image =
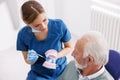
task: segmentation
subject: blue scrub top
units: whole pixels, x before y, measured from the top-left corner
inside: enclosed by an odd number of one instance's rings
[[[50,49],[54,49],[58,51],[58,52],[62,50],[63,47],[62,42],[67,42],[71,39],[71,35],[69,31],[63,21],[59,19],[54,19],[56,20],[49,19],[48,28],[48,34],[46,39],[42,41],[38,40],[37,39],[29,26],[26,26],[21,29],[18,34],[17,43],[17,50],[22,51],[27,51],[32,49],[36,51],[37,53],[42,55],[45,56],[45,52]],[[53,69],[48,69],[42,66],[42,65],[45,60],[46,59],[44,59],[40,57],[39,57],[36,63],[32,65],[31,64],[31,69],[29,73],[28,74],[27,80],[57,80],[57,77],[61,74],[64,69],[66,65],[66,57],[64,57],[57,59],[56,64],[57,64],[57,68],[55,70]]]

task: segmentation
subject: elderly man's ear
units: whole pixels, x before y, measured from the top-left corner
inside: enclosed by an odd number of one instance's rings
[[[88,55],[86,60],[88,65],[90,65],[94,63],[94,58],[93,57],[89,55],[89,57]]]

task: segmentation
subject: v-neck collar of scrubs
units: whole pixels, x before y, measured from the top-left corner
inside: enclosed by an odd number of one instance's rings
[[[41,42],[48,40],[49,35],[51,30],[50,31],[51,27],[50,29],[51,25],[51,23],[49,19],[48,18],[49,23],[48,21],[48,25],[47,29],[48,27],[48,32],[46,38],[43,40],[38,40],[33,32],[32,35],[33,33],[33,39],[34,37],[36,41]]]

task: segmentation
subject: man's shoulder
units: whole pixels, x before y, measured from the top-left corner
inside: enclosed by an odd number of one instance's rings
[[[110,73],[105,69],[104,74],[103,72],[103,76],[105,76],[106,80],[114,80]]]
[[[115,80],[113,78],[105,68],[105,71],[99,76],[94,79],[91,80]]]
[[[75,61],[73,60],[69,62],[67,66],[68,67],[75,67]]]
[[[72,80],[77,79],[78,74],[77,70],[75,66],[75,62],[74,61],[70,61],[67,65],[67,66],[61,75],[58,79],[59,80]]]
[[[76,70],[75,64],[75,60],[74,62],[73,60],[69,62],[66,67],[64,71],[64,73],[72,72]]]

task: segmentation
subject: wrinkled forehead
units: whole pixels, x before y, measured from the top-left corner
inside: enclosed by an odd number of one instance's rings
[[[78,39],[76,43],[75,47],[78,51],[83,53],[84,52],[84,48],[86,44],[88,41],[87,39],[82,37],[83,38]]]

